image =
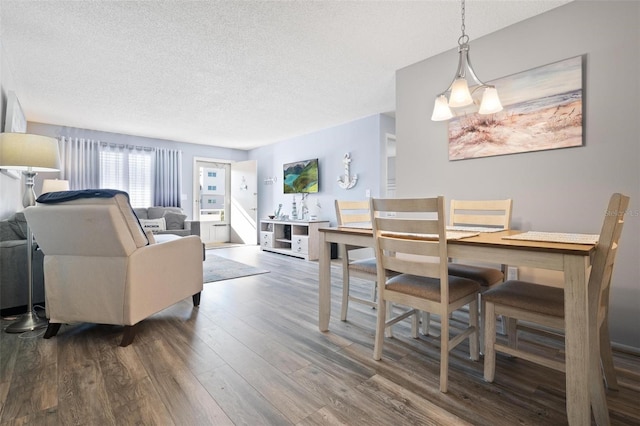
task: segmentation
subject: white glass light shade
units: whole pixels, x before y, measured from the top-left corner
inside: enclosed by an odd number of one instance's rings
[[[481,103],[479,110],[479,114],[491,114],[496,113],[503,110],[496,88],[492,87],[487,87],[484,91]]]
[[[439,95],[436,99],[434,105],[433,113],[431,119],[433,121],[444,121],[449,119],[453,117],[452,112],[448,105],[448,101],[444,95]]]
[[[53,192],[64,191],[68,191],[70,187],[68,180],[50,179],[44,179],[42,187],[42,194]]]
[[[451,87],[451,93],[449,99],[449,107],[461,107],[469,105],[473,103],[473,101],[468,86],[466,79],[462,78],[456,78]]]
[[[0,168],[12,170],[39,172],[47,172],[58,171],[60,167],[60,160],[57,140],[53,138],[37,135],[22,133],[2,133],[0,136]]]

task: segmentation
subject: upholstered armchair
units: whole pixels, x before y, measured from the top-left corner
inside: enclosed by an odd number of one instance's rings
[[[44,263],[46,314],[50,321],[44,338],[55,337],[62,323],[85,322],[126,326],[121,346],[126,346],[132,342],[135,335],[135,326],[144,319],[190,296],[195,306],[199,305],[201,291],[203,287],[202,242],[198,236],[175,237],[164,242],[151,243],[139,223],[124,192],[104,190],[86,190],[44,194],[39,198],[37,206],[27,208],[24,212],[38,244],[45,256]]]

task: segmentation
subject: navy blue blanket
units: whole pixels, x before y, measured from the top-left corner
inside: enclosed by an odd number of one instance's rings
[[[86,189],[84,190],[62,191],[46,193],[37,198],[37,203],[50,204],[63,202],[85,198],[111,198],[118,194],[122,194],[126,196],[129,201],[129,196],[127,192],[113,189]]]

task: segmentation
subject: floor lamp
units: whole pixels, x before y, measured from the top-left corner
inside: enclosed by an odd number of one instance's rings
[[[25,190],[23,198],[23,207],[35,206],[34,178],[38,172],[54,172],[60,170],[60,161],[57,140],[53,138],[37,135],[22,133],[1,133],[0,138],[0,169],[4,169],[22,171],[25,181]],[[32,271],[33,243],[33,235],[27,222],[27,257],[28,279],[28,310],[4,330],[10,333],[20,333],[41,328],[47,325],[46,319],[39,318],[33,309],[33,275]]]

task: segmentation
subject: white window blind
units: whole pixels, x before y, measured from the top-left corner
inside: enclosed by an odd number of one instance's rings
[[[104,189],[118,189],[129,193],[131,207],[147,207],[152,206],[153,194],[152,194],[153,160],[152,151],[137,150],[130,147],[107,145],[102,145],[100,151],[100,187]]]

